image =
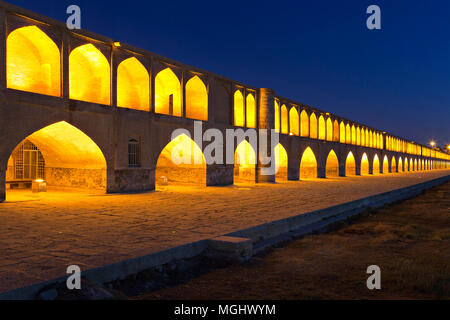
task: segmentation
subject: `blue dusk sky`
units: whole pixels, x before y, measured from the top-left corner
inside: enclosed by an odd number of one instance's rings
[[[67,20],[66,7],[72,4],[80,5],[82,14],[82,28],[233,79],[253,86],[272,88],[277,94],[424,144],[433,139],[442,145],[450,142],[450,0],[413,1],[400,0],[380,1],[351,0],[341,1],[177,1],[31,0],[13,0],[8,2],[62,21]],[[368,30],[366,26],[366,8],[374,3],[381,8],[381,30]]]

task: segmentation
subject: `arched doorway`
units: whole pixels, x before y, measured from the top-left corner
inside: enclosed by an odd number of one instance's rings
[[[167,144],[160,154],[157,163],[155,177],[155,183],[157,187],[168,185],[174,185],[195,184],[205,186],[206,184],[206,163],[202,151],[194,141],[185,134],[181,134]]]
[[[274,150],[275,154],[275,159],[276,181],[284,181],[288,180],[287,174],[288,160],[287,153],[284,147],[279,143],[275,148]]]
[[[327,158],[326,165],[326,176],[327,178],[334,177],[338,177],[339,175],[339,162],[336,153],[335,154],[334,150],[331,150]]]
[[[385,155],[383,159],[383,165],[382,170],[383,174],[389,173],[389,163],[387,155]]]
[[[376,175],[380,174],[380,162],[379,158],[377,154],[374,155],[373,164],[373,171],[372,171],[374,175]]]
[[[317,162],[314,153],[310,147],[307,147],[302,156],[300,164],[300,179],[308,179],[317,178]]]
[[[102,151],[93,140],[82,131],[66,122],[62,121],[52,124],[33,133],[20,142],[13,151],[8,161],[6,176],[6,185],[8,190],[20,190],[27,193],[34,182],[41,180],[47,185],[48,191],[78,189],[101,190],[106,191],[106,161]]]
[[[392,157],[391,164],[391,172],[393,173],[397,172],[397,168],[398,170],[395,157]]]
[[[347,156],[346,161],[346,176],[352,175],[356,175],[356,164],[354,156],[352,152],[350,151]]]
[[[368,157],[366,153],[364,153],[361,160],[361,175],[368,175],[369,173],[369,162]]]
[[[256,179],[256,154],[254,149],[251,145],[247,140],[243,140],[237,147],[235,152],[235,156],[234,175],[234,183],[250,182],[255,183]]]

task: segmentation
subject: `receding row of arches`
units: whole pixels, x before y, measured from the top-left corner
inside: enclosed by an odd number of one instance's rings
[[[37,26],[26,26],[12,31],[7,38],[7,88],[54,96],[61,97],[61,65],[60,50],[52,39]],[[110,65],[107,58],[95,45],[89,43],[78,46],[71,51],[69,57],[69,97],[73,99],[106,105],[111,105],[111,74]],[[148,70],[138,58],[131,57],[121,61],[117,68],[117,106],[145,111],[150,111],[150,79]],[[156,113],[172,115],[180,117],[184,116],[182,108],[182,93],[180,79],[171,68],[167,67],[155,75],[155,96],[154,107]],[[185,116],[189,118],[206,121],[208,117],[208,94],[206,85],[198,75],[192,75],[185,85]]]
[[[328,115],[318,115],[314,112],[309,113],[305,110],[301,110],[300,115],[297,106],[291,106],[289,110],[285,103],[282,105],[275,99],[274,113],[275,125],[275,130],[280,133],[323,140],[383,149],[383,134],[379,132],[342,121],[334,120]]]
[[[100,148],[95,141],[84,132],[66,122],[62,121],[50,125],[35,132],[24,139],[12,152],[7,164],[6,181],[12,186],[29,183],[37,179],[44,179],[49,186],[90,189],[107,189],[107,164],[104,146]],[[160,151],[156,165],[155,181],[157,186],[172,184],[195,184],[206,185],[207,175],[207,165],[201,148],[187,135],[181,134],[171,141]],[[448,167],[448,164],[430,160],[404,157],[391,157],[390,162],[385,154],[381,162],[377,154],[370,157],[365,153],[357,160],[351,150],[344,159],[340,159],[334,150],[330,150],[326,158],[325,174],[320,178],[330,178],[343,175],[340,167],[345,166],[345,175],[362,175],[410,171],[427,170]],[[255,150],[247,140],[243,140],[235,147],[234,158],[234,183],[254,183],[256,179],[256,155]],[[314,179],[318,177],[318,162],[317,157],[312,148],[308,147],[302,152],[299,162],[299,180]],[[288,180],[288,154],[284,146],[280,142],[275,148],[276,181],[283,181]],[[140,158],[140,152],[132,148],[127,152],[132,152],[135,158]],[[361,172],[356,172],[359,166]]]

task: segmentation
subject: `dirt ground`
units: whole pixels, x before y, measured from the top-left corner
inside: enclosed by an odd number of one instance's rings
[[[373,212],[369,212],[350,222],[342,224],[329,233],[308,236],[277,248],[246,263],[233,265],[204,274],[185,283],[134,297],[136,299],[450,299],[450,183],[441,186],[434,188],[415,198]],[[381,290],[367,290],[366,281],[369,276],[366,272],[368,265],[378,265],[381,269]]]

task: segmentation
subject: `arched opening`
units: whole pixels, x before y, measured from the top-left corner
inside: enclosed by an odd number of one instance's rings
[[[69,91],[70,99],[79,100],[106,105],[110,105],[111,90],[110,81],[110,66],[108,61],[104,55],[93,44],[86,44],[76,48],[70,53],[69,60]]]
[[[150,92],[149,85],[149,75],[146,69],[139,60],[134,57],[131,57],[121,62],[118,67],[117,72],[117,106],[120,107],[145,111],[149,111]]]
[[[198,76],[193,76],[186,84],[186,117],[192,119],[207,121],[208,119],[208,96],[207,89],[204,83]]]
[[[333,141],[333,124],[331,119],[329,118],[328,117],[326,124],[327,129],[326,130],[326,140],[329,141]]]
[[[339,124],[337,120],[335,120],[334,123],[333,134],[334,132],[333,141],[338,142],[339,142],[339,136],[340,132],[339,128]]]
[[[301,113],[300,117],[301,123],[301,136],[304,137],[309,137],[309,118],[305,110],[304,109]]]
[[[346,141],[346,134],[345,125],[343,121],[340,124],[340,143],[345,143]]]
[[[351,128],[349,124],[347,124],[346,127],[346,142],[347,144],[351,144],[352,139],[351,132]]]
[[[356,132],[356,143],[357,145],[361,145],[361,132],[359,127],[357,127]]]
[[[347,156],[346,161],[346,176],[352,175],[356,175],[356,163],[355,158],[352,152],[350,151]]]
[[[410,171],[408,158],[405,158],[404,161],[404,171],[407,172],[405,171]]]
[[[289,122],[288,115],[288,111],[286,105],[283,104],[281,108],[281,133],[284,134],[288,134],[288,126]]]
[[[300,179],[308,179],[317,178],[317,162],[314,153],[310,147],[307,147],[302,156],[300,164]]]
[[[332,177],[338,177],[339,175],[339,162],[336,153],[335,154],[334,150],[331,150],[327,158],[326,165],[326,176],[327,178]]]
[[[26,137],[13,151],[8,161],[6,176],[7,189],[18,195],[24,192],[29,193],[32,186],[38,179],[47,184],[48,191],[69,191],[75,189],[106,190],[106,161],[102,152],[93,140],[80,130],[65,122],[58,122],[41,129]]]
[[[369,133],[369,146],[372,147],[374,146],[373,141],[373,133],[371,130]]]
[[[292,135],[294,135],[298,136],[299,134],[299,116],[296,108],[294,107],[293,106],[290,110],[289,115],[289,120],[290,124],[289,128],[290,132],[288,132]]]
[[[393,173],[397,172],[396,161],[395,157],[392,157],[391,164],[391,172]]]
[[[318,124],[316,115],[313,112],[310,117],[310,138],[317,139],[318,137]]]
[[[256,106],[255,99],[253,95],[254,94],[248,94],[246,100],[246,117],[247,127],[250,128],[256,128]]]
[[[414,167],[417,172],[418,170],[418,168],[417,159],[414,159]],[[433,160],[433,167],[435,170],[435,165]]]
[[[319,127],[319,133],[318,135],[319,139],[324,140],[326,139],[326,127],[324,117],[321,115],[319,118],[319,123],[318,121]]]
[[[244,100],[243,96],[240,90],[236,90],[235,94],[234,95],[234,125],[237,126],[244,127],[245,123]]]
[[[365,131],[365,146],[370,147],[370,140],[369,131],[367,128]]]
[[[368,175],[369,173],[369,162],[368,157],[366,153],[364,153],[361,160],[361,175]]]
[[[206,163],[202,151],[196,143],[186,134],[181,134],[169,142],[161,152],[158,159],[156,168],[155,177],[156,186],[195,184],[205,186],[206,184]]]
[[[355,127],[356,126],[352,125],[351,130],[351,135],[352,137],[351,142],[352,144],[356,144],[356,132]]]
[[[365,131],[365,130],[363,127],[361,130],[361,146],[366,146]]]
[[[287,180],[287,176],[288,160],[287,153],[284,147],[279,143],[275,148],[274,150],[275,154],[275,163],[276,177],[276,181],[285,181]]]
[[[180,82],[178,78],[175,74],[170,68],[166,68],[158,73],[155,78],[155,113],[163,114],[180,117],[184,116],[181,104],[181,93]]]
[[[383,159],[383,164],[382,171],[384,174],[389,173],[389,163],[387,155],[385,155]]]
[[[234,177],[234,183],[251,182],[255,183],[256,179],[255,175],[256,165],[256,154],[254,149],[251,145],[247,140],[243,140],[237,147],[235,152],[235,156]]]
[[[373,161],[373,174],[375,175],[380,174],[380,162],[379,158],[377,154],[375,154]],[[385,160],[387,161],[387,159],[385,156]]]
[[[409,165],[410,171],[415,171],[413,160],[414,159],[410,158],[410,159]]]
[[[274,123],[274,128],[276,132],[280,132],[280,106],[278,102],[278,101],[275,100],[274,105],[274,119],[275,125]]]
[[[403,167],[403,161],[401,157],[399,158],[398,167],[398,172],[404,172]]]
[[[31,92],[53,96],[60,96],[60,67],[61,63],[60,56],[60,52],[56,44],[45,33],[35,26],[28,26],[17,29],[10,33],[7,39],[7,87],[13,89]]]

